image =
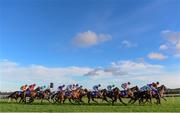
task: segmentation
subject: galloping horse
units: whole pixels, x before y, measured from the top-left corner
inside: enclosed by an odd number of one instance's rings
[[[107,90],[106,89],[102,89],[102,90],[97,91],[99,92],[92,91],[88,91],[87,95],[88,99],[88,103],[90,104],[90,100],[95,101],[93,102],[99,103],[94,99],[96,98],[97,99],[101,99],[107,101],[105,102],[109,102],[107,99]]]
[[[72,100],[79,103],[80,105],[80,102],[85,103],[82,101],[82,97],[86,95],[88,91],[86,90],[88,89],[84,89],[78,88],[78,89],[70,91],[66,91],[64,90],[58,93],[57,96],[57,100],[55,101],[59,101],[57,102],[62,103],[63,102],[64,103],[67,98],[71,104],[73,102],[70,100]]]
[[[121,91],[120,92],[120,96],[123,98],[133,98],[134,94],[135,91],[136,93],[139,89],[138,86],[134,86],[134,87],[127,89],[127,93],[125,94],[124,95],[125,90]]]
[[[161,104],[160,98],[164,98],[165,99],[163,96],[164,92],[165,92],[165,88],[167,88],[163,85],[162,84],[159,88],[158,86],[158,93],[153,92],[155,91],[150,90],[141,92],[142,91],[139,91],[135,93],[134,94],[134,98],[135,98],[133,102],[132,103],[132,104],[136,102],[138,100],[139,100],[139,104],[143,103],[143,104],[147,102],[150,102],[152,105],[152,98],[155,98],[157,100],[157,104]],[[145,102],[143,101],[145,98],[146,101]]]
[[[22,97],[23,92],[21,91],[16,91],[14,92],[7,97],[9,100],[9,101],[13,99],[15,99],[17,103],[18,98]]]
[[[165,101],[166,99],[164,97],[164,93],[166,88],[165,85],[161,85],[161,86],[157,88],[158,92],[159,93],[154,93],[152,90],[152,98],[155,98],[157,100],[157,104],[161,104],[161,99],[162,97]],[[151,100],[150,98],[150,102],[152,103]]]
[[[39,88],[34,89],[36,90],[29,91],[31,90],[26,90],[22,95],[20,100],[19,103],[21,102],[25,103],[32,103],[34,100],[38,91],[39,91]],[[29,98],[28,102],[26,100],[27,96]]]
[[[43,91],[38,91],[35,96],[37,98],[41,100],[41,104],[42,103],[44,99],[49,101],[50,102],[49,98],[50,100],[50,96],[51,92],[50,89],[47,89]]]
[[[84,101],[82,99],[83,96],[87,95],[88,90],[87,89],[83,89],[79,88],[81,89],[77,89],[73,91],[72,92],[72,100],[79,103],[82,102],[80,103],[84,103]]]
[[[157,100],[157,104],[161,104],[161,99],[162,97],[165,101],[167,99],[164,98],[164,94],[166,87],[163,85],[162,85],[156,89],[159,91],[157,93],[152,90],[151,90],[149,94],[148,92],[148,96],[146,93],[147,97],[146,95],[146,99],[145,103],[148,102],[148,98],[150,101],[149,101],[152,105],[152,98],[155,98]]]

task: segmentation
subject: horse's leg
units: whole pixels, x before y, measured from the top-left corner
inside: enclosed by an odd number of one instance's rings
[[[19,103],[21,103],[22,99],[22,97],[20,97]]]
[[[129,103],[133,102],[131,101],[135,99],[133,98],[129,98],[131,99],[127,102]]]
[[[87,95],[88,99],[88,104],[90,104],[90,99],[91,99],[89,94]]]
[[[65,102],[66,98],[61,99],[63,100],[63,104]]]
[[[152,103],[151,98],[151,96],[149,95],[145,95],[145,101],[144,103],[144,98],[142,98],[142,103],[144,104],[148,102]]]
[[[73,104],[70,98],[69,97],[69,101],[72,105]]]
[[[159,96],[159,104],[161,104],[161,98]]]
[[[90,104],[90,98],[88,98],[88,104]]]
[[[43,98],[41,98],[41,105],[43,101]]]
[[[160,97],[162,98],[166,101],[168,100],[163,96],[164,97]]]
[[[108,104],[109,102],[105,96],[102,100],[105,100]]]
[[[141,105],[142,104],[144,99],[143,95],[142,94],[139,100],[139,105]],[[145,99],[146,99],[146,98],[145,97]]]
[[[152,98],[150,96],[149,101],[150,99],[150,104],[152,104]]]
[[[85,103],[82,99],[81,97],[80,102],[82,102],[82,104],[86,104]]]
[[[127,104],[123,102],[121,97],[119,95],[119,100],[122,104],[127,105]]]
[[[17,98],[18,100],[17,96],[15,99],[15,100],[17,104]]]
[[[60,97],[58,100],[58,103],[61,104],[63,102],[64,103],[65,99]],[[63,100],[63,99],[64,99],[64,100]]]
[[[116,95],[112,101],[112,105],[114,105],[114,102],[117,101],[117,98]]]
[[[158,104],[161,104],[160,96],[158,94],[157,101],[158,99]]]
[[[138,99],[139,98],[135,98],[131,104],[134,104]]]
[[[97,105],[98,103],[92,96],[92,101],[96,102]]]

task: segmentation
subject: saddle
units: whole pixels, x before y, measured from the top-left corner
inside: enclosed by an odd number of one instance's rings
[[[155,90],[152,90],[152,94],[154,95],[159,93]]]
[[[22,93],[22,91],[18,91],[18,95],[21,95]]]
[[[65,96],[71,96],[72,91],[66,91],[65,94]]]
[[[107,91],[107,94],[110,95],[114,95],[113,91]]]
[[[25,94],[26,92],[26,95],[30,95],[31,93],[31,91],[30,90],[26,90]]]
[[[91,95],[94,96],[98,96],[99,94],[99,92],[97,91],[92,91]]]
[[[122,90],[121,92],[120,90],[120,95],[123,96],[129,95],[128,94],[126,90]]]

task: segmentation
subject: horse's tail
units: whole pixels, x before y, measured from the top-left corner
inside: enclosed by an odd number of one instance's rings
[[[18,92],[16,91],[12,93],[8,96],[6,97],[8,98],[12,98],[13,96],[14,95]]]

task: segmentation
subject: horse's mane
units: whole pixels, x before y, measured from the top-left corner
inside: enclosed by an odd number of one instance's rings
[[[166,89],[165,85],[162,85],[158,87],[158,90],[162,90],[163,88]]]
[[[117,87],[116,86],[113,90],[113,91],[118,90],[119,91],[121,90]]]
[[[43,91],[45,92],[50,92],[52,91],[48,88]]]
[[[133,86],[135,87],[130,88],[130,90],[139,90],[139,87],[137,86]]]
[[[39,91],[40,89],[38,86],[35,90],[35,91]]]

